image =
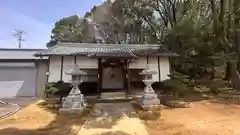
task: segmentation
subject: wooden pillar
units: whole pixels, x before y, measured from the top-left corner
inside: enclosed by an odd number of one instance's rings
[[[126,82],[127,94],[130,94],[130,75],[129,72],[130,74],[129,69],[129,64],[128,60],[125,60],[125,68]]]
[[[131,78],[130,74],[129,63],[127,61],[127,73],[128,79],[127,77],[128,90],[128,94],[132,93],[131,92],[131,91],[130,87],[131,89],[130,84]]]
[[[63,64],[64,56],[61,56],[61,67],[60,80],[63,81]]]
[[[158,55],[158,72],[159,82],[161,82],[161,74],[160,63],[160,59]]]
[[[102,86],[101,87],[102,83],[101,85],[102,81],[102,62],[101,64],[102,59],[100,57],[98,60],[98,85],[97,92],[100,93],[101,92],[101,88]]]
[[[49,72],[50,74],[49,67],[50,69],[50,65],[51,59],[50,61],[51,57],[52,56],[49,56],[47,64],[47,78],[46,82],[47,80],[46,85],[49,81],[49,74],[50,76]],[[45,74],[46,74],[46,73],[45,72]]]
[[[77,56],[75,54],[74,59],[74,64],[77,64],[76,59]]]

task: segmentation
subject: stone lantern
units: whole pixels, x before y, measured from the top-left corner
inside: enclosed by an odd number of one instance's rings
[[[79,69],[77,64],[75,64],[73,69],[72,69],[65,73],[68,75],[72,75],[70,76],[72,77],[70,82],[72,85],[73,86],[69,94],[66,98],[63,98],[62,104],[62,108],[60,108],[60,112],[78,112],[86,108],[86,104],[83,95],[78,87],[81,82],[82,82],[82,77],[87,74]]]
[[[147,66],[143,71],[138,74],[141,75],[145,76],[145,79],[143,81],[145,85],[144,92],[142,94],[141,98],[140,105],[144,110],[148,110],[155,107],[159,107],[160,105],[160,101],[157,95],[153,89],[151,85],[155,82],[152,77],[155,74],[157,74],[157,72],[148,68],[150,67],[147,64]]]

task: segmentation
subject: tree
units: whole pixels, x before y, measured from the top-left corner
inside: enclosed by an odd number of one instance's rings
[[[47,47],[50,47],[55,45],[59,42],[93,42],[94,39],[92,38],[93,36],[90,30],[90,25],[89,25],[87,20],[79,17],[76,15],[72,15],[74,16],[66,17],[65,17],[61,19],[55,23],[55,27],[52,30],[52,34],[51,39],[49,43],[47,43]]]
[[[146,43],[151,44],[157,44],[162,43],[168,47],[171,50],[178,53],[180,57],[173,61],[176,69],[175,70],[188,73],[188,69],[185,65],[195,65],[191,67],[196,69],[196,73],[201,70],[213,69],[216,58],[219,60],[229,61],[231,53],[238,52],[233,56],[239,59],[238,68],[240,72],[240,22],[239,12],[240,2],[239,0],[115,0],[114,2],[108,1],[99,6],[94,6],[84,17],[84,19],[77,16],[72,16],[64,18],[58,21],[52,31],[52,36],[48,46],[54,45],[58,42],[96,42],[96,30],[105,43],[123,43],[142,44]]]

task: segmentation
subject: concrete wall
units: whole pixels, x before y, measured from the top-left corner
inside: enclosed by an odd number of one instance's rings
[[[41,97],[44,96],[45,88],[47,81],[47,77],[46,73],[47,71],[48,61],[38,61],[37,64],[37,76],[36,91],[36,95],[37,97]]]

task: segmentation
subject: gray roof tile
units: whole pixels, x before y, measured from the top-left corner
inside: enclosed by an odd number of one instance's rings
[[[125,44],[99,44],[79,43],[59,43],[59,44],[53,47],[43,51],[38,52],[34,55],[38,56],[42,56],[61,55],[79,55],[83,56],[100,57],[133,57],[147,55],[145,54],[156,56],[178,56],[177,54],[172,52],[167,49],[162,45],[151,45]]]

